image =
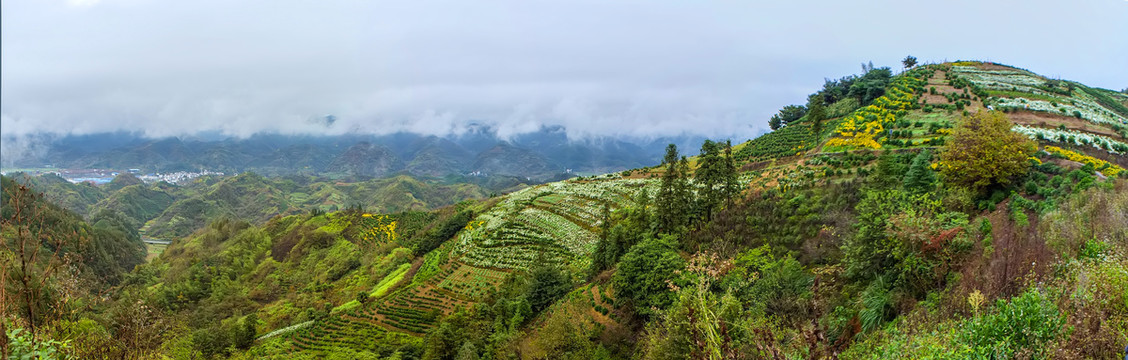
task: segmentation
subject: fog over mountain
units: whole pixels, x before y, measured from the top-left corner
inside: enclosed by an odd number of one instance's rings
[[[1074,37],[1058,28],[1082,28],[1089,34],[1128,34],[1128,2],[1113,0],[1074,2],[1034,1],[1021,4],[959,1],[940,6],[889,1],[857,3],[820,1],[766,3],[603,1],[537,2],[491,1],[486,2],[220,1],[158,2],[142,0],[72,0],[64,1],[4,1],[2,19],[2,104],[0,114],[6,156],[42,150],[24,136],[31,134],[85,134],[128,130],[152,138],[210,132],[242,138],[258,133],[338,135],[407,132],[441,136],[464,133],[470,123],[489,124],[501,138],[561,125],[572,139],[593,135],[652,137],[685,134],[748,138],[766,131],[766,119],[783,105],[802,102],[824,75],[858,72],[850,65],[873,60],[878,66],[894,66],[908,52],[929,63],[957,56],[1023,64],[1038,72],[1119,90],[1128,84],[1128,45],[1102,36]],[[975,26],[952,26],[943,31],[916,32],[923,24],[908,13],[927,13],[937,27],[954,15]],[[1028,19],[1054,13],[1053,26]],[[1073,55],[1045,57],[1046,50]]]

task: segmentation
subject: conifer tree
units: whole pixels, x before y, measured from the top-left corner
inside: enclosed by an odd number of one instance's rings
[[[811,131],[814,136],[819,137],[821,134],[823,121],[826,116],[823,96],[819,93],[809,96],[806,117],[809,123],[811,123]]]
[[[903,185],[905,189],[914,192],[926,192],[932,188],[938,176],[929,168],[932,155],[930,150],[926,150],[922,151],[913,159],[908,171],[903,181]]]
[[[611,222],[612,222],[609,205],[604,202],[601,214],[601,219],[599,239],[595,250],[592,255],[592,261],[589,270],[589,276],[595,276],[599,272],[611,266],[612,262],[611,259],[615,253],[614,245],[611,241]]]
[[[731,151],[731,142],[721,143],[706,140],[702,146],[699,162],[700,165],[695,175],[695,180],[699,187],[698,208],[703,220],[709,220],[716,208],[736,195],[739,191],[736,176],[736,170]]]
[[[688,224],[690,209],[692,201],[689,185],[686,175],[688,171],[688,162],[683,156],[679,161],[676,145],[671,144],[667,147],[667,151],[664,161],[666,172],[663,176],[659,193],[655,201],[658,224],[658,233],[674,233]]]

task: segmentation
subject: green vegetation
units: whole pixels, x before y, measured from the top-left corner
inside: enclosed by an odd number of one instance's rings
[[[1024,136],[1010,131],[1012,125],[1003,114],[995,112],[977,114],[963,119],[952,135],[952,144],[941,155],[941,162],[939,166],[943,175],[954,183],[971,187],[978,190],[991,185],[1009,186],[1016,177],[1026,173],[1030,164],[1028,160],[1036,149],[1036,145]]]
[[[90,234],[97,244],[66,243],[65,253],[82,255],[79,278],[96,282],[95,291],[70,292],[67,273],[43,266],[21,271],[7,254],[3,278],[27,270],[51,280],[32,301],[10,300],[6,308],[21,310],[0,318],[14,353],[43,352],[98,358],[374,359],[575,358],[615,359],[748,358],[934,359],[1119,358],[1128,339],[1128,183],[1123,152],[1091,142],[1051,143],[1011,126],[1017,121],[1033,127],[1046,110],[990,111],[987,106],[1007,107],[1002,91],[1033,103],[1039,94],[1057,99],[1055,106],[1082,113],[1055,124],[1057,131],[1111,130],[1116,112],[1079,84],[1044,79],[1027,71],[979,62],[916,65],[907,57],[900,76],[867,64],[864,74],[830,81],[807,99],[806,111],[775,131],[735,147],[726,142],[704,141],[700,155],[689,160],[671,145],[661,166],[532,186],[501,196],[461,202],[462,196],[481,189],[398,178],[361,184],[336,184],[265,178],[253,175],[206,179],[186,187],[131,184],[128,178],[90,198],[88,220],[36,198],[53,226],[16,221],[10,206],[4,207],[6,243],[45,235]],[[136,225],[148,221],[147,233],[186,233],[147,264],[141,264]],[[99,255],[128,245],[138,254],[127,259]],[[851,137],[841,136],[845,121],[855,126]],[[22,295],[20,282],[6,282],[6,288]],[[851,143],[859,130],[870,143]],[[846,120],[822,121],[846,110]],[[39,254],[54,248],[40,243]]]
[[[803,117],[807,112],[807,107],[800,105],[787,105],[776,114],[772,116],[769,122],[769,125],[772,130],[777,130],[780,128],[788,126]]]
[[[735,159],[741,163],[756,162],[787,156],[796,156],[816,148],[820,137],[812,134],[813,130],[810,124],[802,123],[786,127],[776,131],[760,136],[741,145],[734,155]],[[823,125],[824,129],[821,135],[825,137],[827,129],[832,129],[836,126],[837,122],[828,122]]]

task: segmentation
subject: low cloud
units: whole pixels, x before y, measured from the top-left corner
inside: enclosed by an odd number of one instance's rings
[[[0,166],[9,167],[24,159],[41,159],[48,153],[51,143],[56,139],[55,135],[48,133],[39,133],[37,134],[13,135],[4,134],[0,136]]]
[[[558,124],[578,139],[595,135],[661,136],[683,133],[741,139],[763,132],[768,117],[783,105],[801,102],[827,78],[858,72],[857,63],[869,61],[893,67],[908,52],[925,61],[965,58],[990,59],[1102,87],[1119,88],[1128,84],[1127,16],[1119,2],[1026,2],[1020,8],[961,0],[941,7],[886,1],[865,5],[828,1],[769,3],[624,1],[529,2],[525,1],[314,2],[273,0],[161,2],[142,0],[68,0],[3,2],[0,127],[6,138],[44,133],[81,134],[125,130],[156,137],[211,131],[242,137],[261,132],[320,134],[414,132],[440,135],[461,133],[468,124],[488,124],[504,137]],[[920,14],[945,21],[946,26],[922,26]],[[1052,12],[1056,27],[1029,20]]]

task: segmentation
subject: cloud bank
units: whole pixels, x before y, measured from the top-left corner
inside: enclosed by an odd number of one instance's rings
[[[845,2],[833,1],[745,2],[711,1],[420,1],[398,2],[341,0],[313,1],[280,0],[159,2],[150,0],[15,0],[3,2],[0,92],[0,130],[7,138],[36,134],[82,134],[124,130],[156,137],[215,131],[241,137],[260,132],[338,134],[406,131],[442,135],[461,132],[468,123],[490,124],[503,136],[535,130],[545,125],[561,125],[577,138],[590,135],[659,136],[685,133],[746,139],[765,130],[768,117],[783,105],[801,102],[827,78],[857,73],[861,61],[897,68],[899,59],[910,53],[925,61],[984,59],[1022,66],[1040,73],[1120,90],[1128,83],[1128,3],[1113,0],[1000,2],[954,1],[942,5],[891,1]],[[322,120],[329,114],[337,120],[330,125]]]

